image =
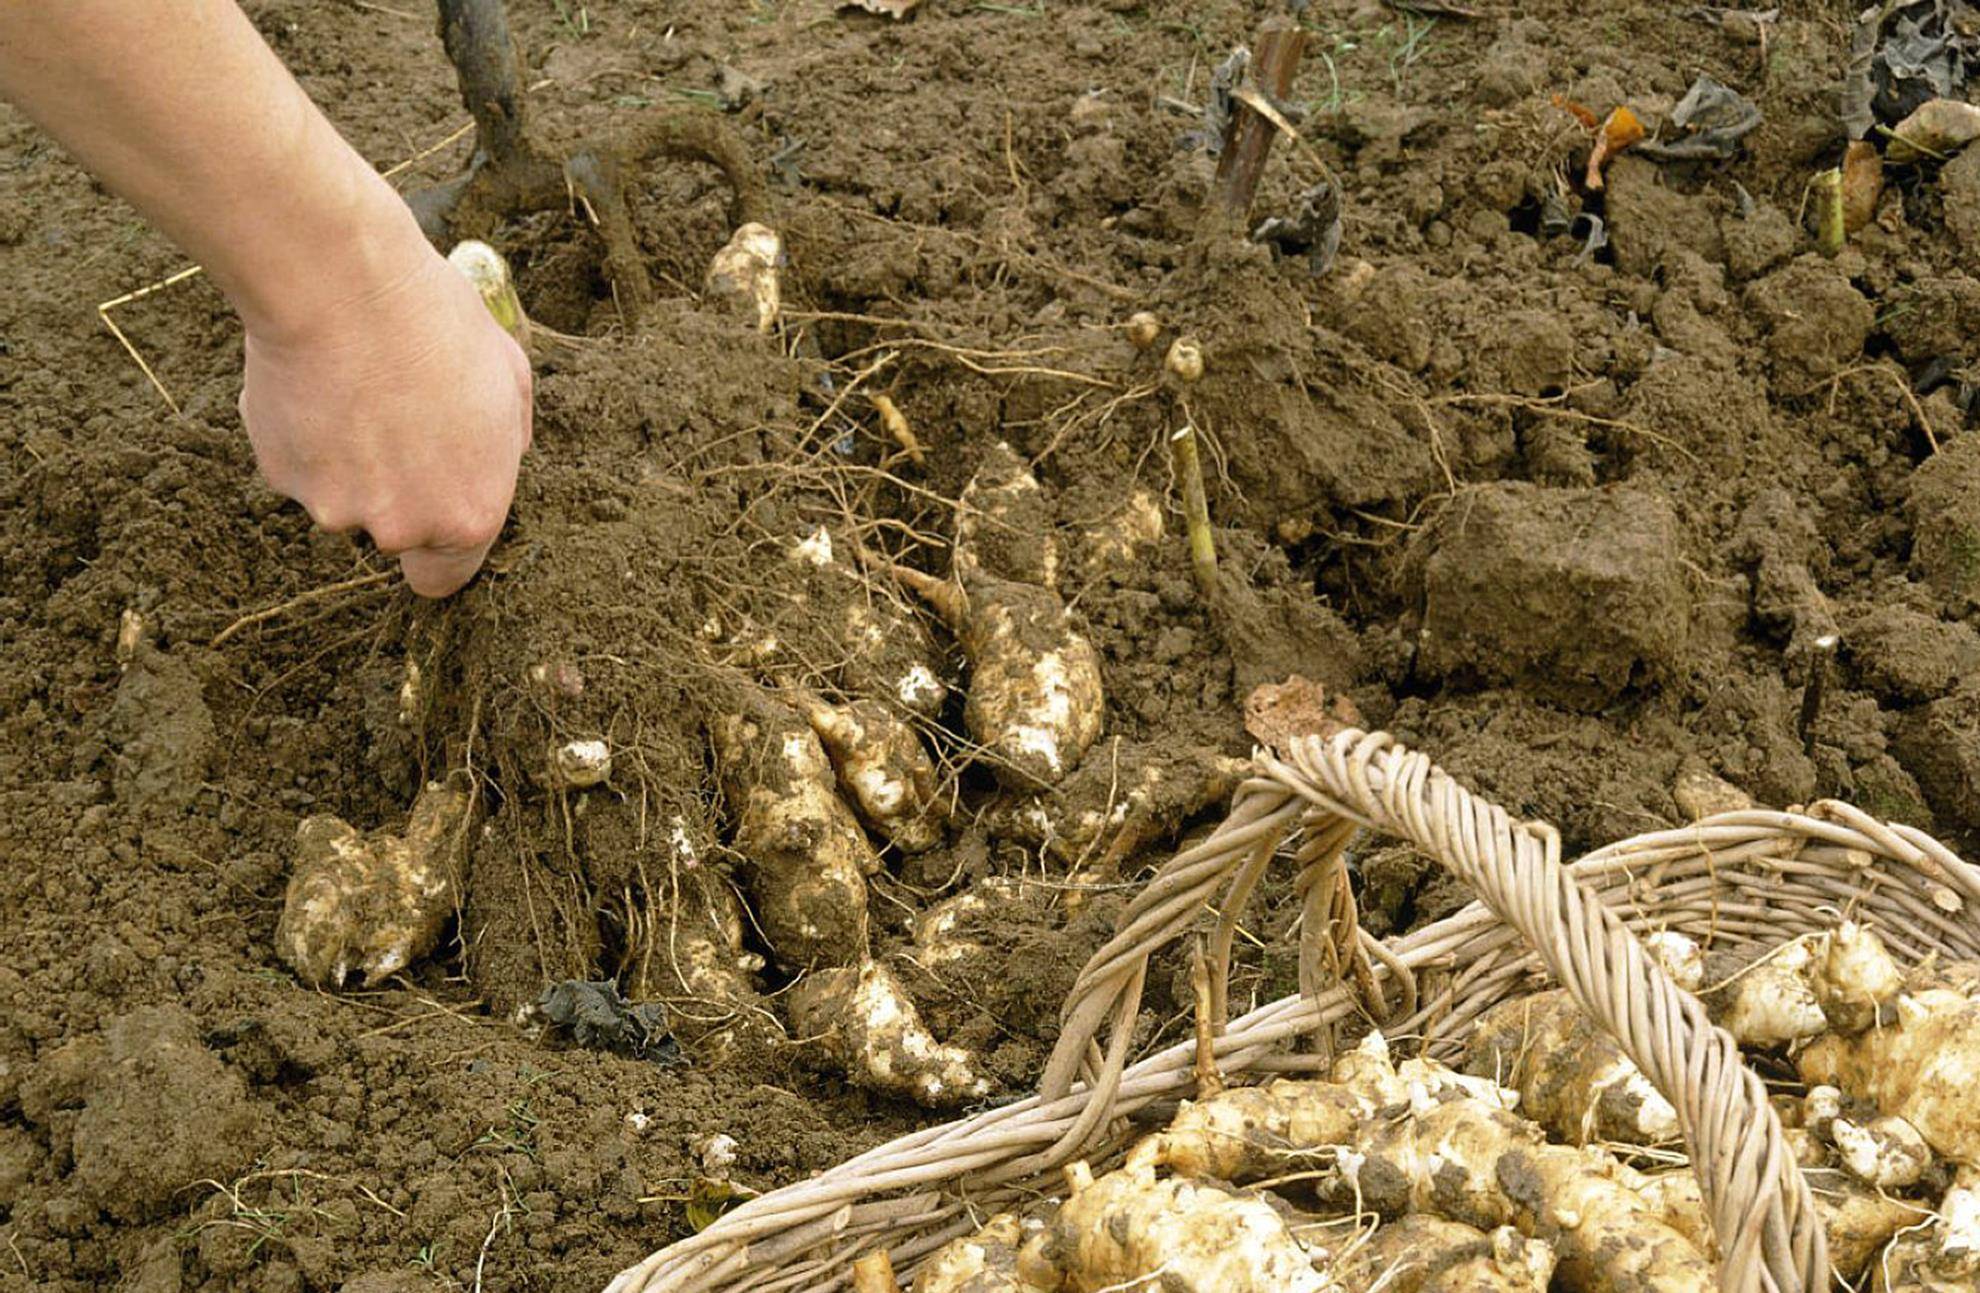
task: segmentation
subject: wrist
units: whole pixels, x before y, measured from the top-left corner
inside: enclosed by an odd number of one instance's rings
[[[237,246],[224,277],[215,275],[250,333],[266,345],[302,344],[332,336],[367,316],[377,302],[401,290],[441,261],[400,197],[367,163],[339,139],[331,151],[340,164],[304,188],[315,191],[311,201],[285,203],[292,218],[269,220]]]

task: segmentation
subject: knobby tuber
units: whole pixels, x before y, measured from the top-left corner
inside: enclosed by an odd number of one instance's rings
[[[1842,1116],[1832,1120],[1831,1131],[1842,1164],[1853,1176],[1876,1189],[1901,1189],[1917,1184],[1932,1164],[1932,1151],[1916,1128],[1902,1118],[1886,1115],[1860,1124]]]
[[[1815,958],[1809,939],[1797,939],[1779,947],[1717,989],[1706,994],[1705,1001],[1715,1021],[1745,1047],[1770,1048],[1820,1035],[1828,1026],[1808,974]]]
[[[933,762],[915,729],[883,703],[866,698],[835,706],[809,695],[800,701],[808,722],[826,750],[845,793],[866,825],[903,853],[919,853],[932,847],[941,840],[942,820],[937,799],[937,773]]]
[[[1018,1273],[1019,1254],[1026,1242],[1043,1229],[1043,1222],[1003,1212],[991,1218],[976,1234],[954,1240],[933,1254],[919,1269],[910,1293],[1035,1293],[1039,1286],[1022,1281]]]
[[[839,795],[834,771],[825,751],[806,721],[793,709],[766,693],[748,692],[740,699],[740,712],[719,717],[710,725],[726,800],[735,821],[733,846],[751,863],[757,916],[777,958],[789,967],[855,965],[867,952],[866,876],[878,863],[853,812]]]
[[[1470,1042],[1464,1069],[1472,1074],[1492,1078],[1520,1092],[1520,1111],[1566,1142],[1577,1145],[1599,1142],[1652,1146],[1675,1142],[1681,1132],[1675,1108],[1659,1093],[1611,1035],[1597,1026],[1563,989],[1505,1001],[1480,1018]]]
[[[780,270],[785,258],[781,235],[761,223],[749,222],[738,227],[729,242],[715,256],[706,275],[705,290],[710,297],[750,319],[759,332],[769,332],[781,312]]]
[[[1921,1207],[1868,1187],[1833,1166],[1817,1166],[1807,1170],[1811,1191],[1823,1221],[1831,1265],[1847,1282],[1859,1279],[1898,1232],[1922,1220]],[[1714,1239],[1699,1184],[1689,1169],[1648,1176],[1638,1191],[1667,1224],[1708,1254],[1714,1251]]]
[[[1379,1287],[1385,1293],[1547,1293],[1558,1261],[1550,1245],[1505,1226],[1488,1234],[1474,1227],[1436,1217],[1417,1215],[1379,1225],[1367,1242],[1353,1249],[1342,1261],[1339,1274],[1347,1288],[1365,1290]]]
[[[1314,1268],[1313,1255],[1295,1238],[1281,1214],[1266,1199],[1183,1178],[1159,1178],[1152,1163],[1132,1163],[1095,1180],[1083,1162],[1067,1169],[1068,1197],[1044,1232],[1028,1243],[1018,1266],[1025,1280],[1047,1293],[1092,1293],[1147,1284],[1188,1293],[1346,1293],[1336,1280]]]
[[[951,580],[940,580],[906,567],[892,567],[898,581],[925,599],[954,632],[972,669],[964,721],[972,738],[992,756],[998,776],[1020,789],[1054,784],[1072,770],[1100,733],[1104,711],[1099,655],[1090,641],[1073,627],[1071,615],[1056,590],[1057,551],[1034,475],[1008,445],[998,444],[962,495]]]
[[[430,952],[456,908],[473,799],[472,782],[465,772],[455,772],[442,782],[428,783],[416,798],[404,834],[362,834],[339,818],[327,815],[309,816],[298,827],[297,855],[274,940],[280,957],[308,984],[341,988],[354,970],[374,984]]]
[[[867,959],[858,965],[815,971],[792,987],[789,1001],[792,1026],[801,1037],[818,1039],[859,1085],[883,1093],[908,1096],[929,1107],[947,1107],[982,1098],[988,1091],[988,1081],[975,1074],[972,1056],[962,1048],[940,1043],[929,1033],[899,979],[883,965]]]
[[[1932,988],[1896,998],[1890,1019],[1853,1037],[1835,1031],[1812,1040],[1797,1058],[1801,1076],[1807,1083],[1831,1085],[1909,1123],[1939,1155],[1959,1165],[1980,1166],[1980,1105],[1974,1098],[1980,1087],[1980,1002],[1948,989]]]
[[[837,658],[836,681],[843,694],[883,700],[921,718],[936,718],[946,702],[949,689],[943,678],[939,657],[920,621],[903,607],[879,595],[837,556],[830,532],[821,526],[789,548],[790,560],[815,572],[806,595],[843,610],[821,625]]]

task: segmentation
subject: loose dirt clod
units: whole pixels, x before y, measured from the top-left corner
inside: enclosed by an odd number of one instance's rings
[[[468,774],[456,772],[443,782],[428,783],[416,799],[404,834],[373,833],[367,837],[334,815],[305,818],[298,829],[295,860],[275,938],[278,955],[310,986],[342,988],[354,971],[375,985],[432,951],[445,924],[456,910],[473,795]]]

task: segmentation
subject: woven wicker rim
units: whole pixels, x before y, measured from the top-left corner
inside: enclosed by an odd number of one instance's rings
[[[1131,1136],[1130,1114],[1193,1090],[1194,1040],[1126,1062],[1149,957],[1188,930],[1208,904],[1220,913],[1210,944],[1213,996],[1223,1010],[1232,942],[1244,905],[1272,860],[1290,843],[1301,871],[1300,991],[1221,1025],[1213,1049],[1227,1076],[1323,1068],[1338,1024],[1372,1013],[1397,1035],[1420,1035],[1431,1053],[1447,1053],[1482,1011],[1531,985],[1542,968],[1607,1028],[1676,1108],[1721,1248],[1721,1287],[1740,1293],[1818,1293],[1830,1283],[1822,1226],[1759,1079],[1744,1066],[1736,1046],[1646,953],[1636,933],[1668,928],[1754,955],[1787,939],[1831,927],[1844,913],[1876,927],[1902,961],[1980,957],[1980,875],[1927,834],[1828,800],[1800,812],[1740,811],[1615,843],[1564,867],[1556,830],[1542,822],[1518,822],[1388,735],[1351,729],[1292,742],[1282,757],[1261,753],[1218,830],[1165,865],[1121,915],[1115,936],[1091,958],[1065,1004],[1061,1037],[1034,1097],[885,1143],[813,1178],[766,1193],[619,1274],[606,1293],[722,1293],[843,1287],[857,1255],[884,1246],[901,1271],[998,1211],[1053,1191],[1062,1164],[1116,1154]],[[1345,882],[1345,849],[1361,828],[1404,839],[1470,884],[1481,901],[1386,945],[1359,930]]]

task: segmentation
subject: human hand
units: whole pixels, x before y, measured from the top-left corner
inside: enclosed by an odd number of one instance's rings
[[[532,438],[530,368],[522,348],[496,324],[473,287],[422,241],[378,258],[336,308],[314,310],[307,318],[249,322],[241,412],[263,476],[272,489],[301,503],[320,527],[335,531],[366,530],[383,553],[397,556],[414,593],[443,597],[472,579],[504,523],[513,495],[519,460]]]

